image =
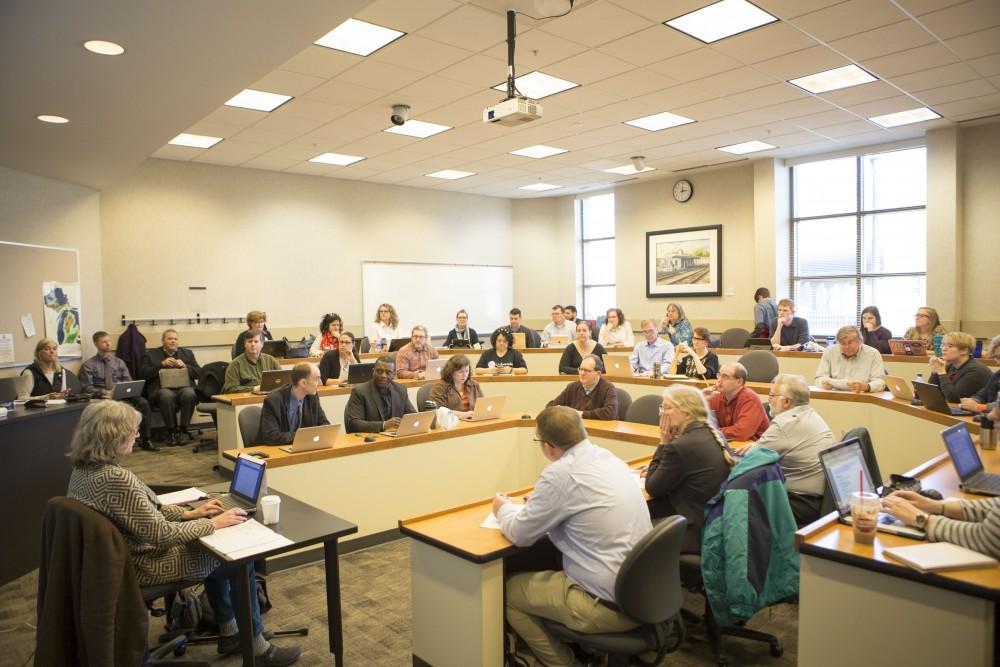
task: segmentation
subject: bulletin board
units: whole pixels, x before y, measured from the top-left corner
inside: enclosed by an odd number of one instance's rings
[[[0,368],[26,366],[33,361],[35,347],[40,339],[46,336],[45,325],[45,306],[43,298],[43,283],[52,282],[80,284],[79,251],[75,249],[23,244],[0,241],[0,334],[13,334],[14,363],[0,363]],[[21,320],[22,316],[30,313],[33,321],[35,334],[29,338],[25,335]],[[80,358],[75,355],[66,358]]]

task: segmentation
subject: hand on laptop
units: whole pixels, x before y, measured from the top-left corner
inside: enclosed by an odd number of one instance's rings
[[[897,491],[883,499],[883,510],[908,525],[915,526],[917,515],[922,513],[933,514],[942,514],[943,502],[927,498],[913,491]]]
[[[212,525],[215,530],[241,524],[247,520],[247,516],[246,511],[241,508],[233,508],[211,518]]]
[[[222,505],[218,499],[211,499],[203,504],[193,509],[184,512],[182,516],[182,520],[188,520],[200,518],[210,518],[223,512]]]
[[[401,417],[397,417],[383,422],[383,431],[390,431],[398,429],[401,422]]]

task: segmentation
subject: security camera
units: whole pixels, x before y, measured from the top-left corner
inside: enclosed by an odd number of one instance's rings
[[[392,106],[392,114],[390,118],[391,122],[396,126],[400,126],[406,123],[409,119],[409,114],[410,106],[405,104],[396,104]]]

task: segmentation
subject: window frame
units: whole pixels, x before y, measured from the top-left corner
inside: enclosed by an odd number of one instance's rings
[[[576,200],[576,220],[578,235],[577,248],[579,267],[579,283],[577,287],[579,305],[578,316],[584,320],[588,311],[587,300],[587,292],[588,288],[606,287],[616,288],[617,282],[605,283],[587,283],[587,277],[586,254],[585,250],[588,243],[604,241],[610,241],[615,244],[613,252],[616,251],[616,237],[617,229],[614,217],[614,207],[615,193],[611,191],[578,198]],[[615,229],[615,235],[585,238],[585,203],[589,198],[610,196],[612,203],[611,209],[613,218],[612,222]]]

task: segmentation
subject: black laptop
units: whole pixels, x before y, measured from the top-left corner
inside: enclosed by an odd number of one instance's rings
[[[262,347],[262,352],[276,358],[283,359],[287,357],[289,347],[288,340],[274,340],[264,341]]]
[[[957,416],[974,414],[969,411],[959,408],[950,407],[942,390],[939,385],[913,380],[914,389],[918,397],[926,408],[943,414]]]
[[[260,496],[265,473],[265,461],[242,455],[236,458],[233,475],[228,493],[216,496],[222,505],[224,510],[235,508],[242,508],[249,514],[255,513],[257,504]],[[195,506],[203,503],[191,504]]]
[[[773,345],[770,338],[749,338],[743,347],[753,350],[763,349],[764,350],[773,350]]]
[[[348,372],[346,384],[351,385],[361,384],[370,380],[373,376],[375,362],[366,362],[364,363],[358,363],[350,364],[348,368]]]
[[[388,352],[396,352],[410,342],[411,342],[411,338],[395,338],[390,341]]]
[[[975,494],[993,496],[1000,496],[1000,475],[985,472],[980,458],[965,423],[959,423],[942,431],[941,434],[954,466],[959,477],[961,490]]]

